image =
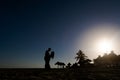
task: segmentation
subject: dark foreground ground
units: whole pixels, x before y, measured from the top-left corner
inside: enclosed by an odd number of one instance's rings
[[[37,68],[39,69],[32,68],[31,70],[31,68],[25,69],[21,68],[15,69],[16,68],[12,69],[0,69],[0,80],[120,80],[120,68],[88,68],[72,69],[53,69],[49,70],[41,69]]]

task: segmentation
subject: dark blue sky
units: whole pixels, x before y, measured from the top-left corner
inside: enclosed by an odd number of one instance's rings
[[[120,21],[120,1],[118,0],[112,0],[114,1],[108,0],[22,0],[18,1],[8,0],[10,1],[5,0],[4,1],[0,1],[0,67],[44,67],[44,61],[43,59],[45,50],[49,47],[51,47],[55,52],[55,59],[50,62],[53,64],[59,60],[65,62],[65,63],[74,61],[75,54],[78,50],[82,48],[82,45],[78,47],[77,45],[78,37],[81,43],[82,39],[87,32],[94,27],[91,27],[92,25],[97,24],[105,24],[103,23],[111,24],[115,24],[119,25]],[[90,55],[89,53],[88,58]]]

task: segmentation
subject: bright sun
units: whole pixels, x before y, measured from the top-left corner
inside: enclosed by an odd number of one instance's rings
[[[102,41],[101,39],[98,43],[98,47],[99,51],[104,53],[109,52],[112,50],[113,46],[112,42],[110,40],[104,39]]]

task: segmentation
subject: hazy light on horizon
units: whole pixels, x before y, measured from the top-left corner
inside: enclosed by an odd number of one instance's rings
[[[97,57],[99,55],[103,55],[104,53],[108,53],[113,50],[116,54],[119,54],[120,50],[119,52],[119,46],[120,48],[119,43],[120,38],[118,26],[116,25],[111,25],[105,24],[103,25],[99,25],[91,26],[90,25],[91,29],[85,31],[84,33],[86,33],[81,37],[83,38],[78,38],[77,43],[78,45],[77,46],[82,50],[83,50],[88,57],[88,58],[93,59]]]

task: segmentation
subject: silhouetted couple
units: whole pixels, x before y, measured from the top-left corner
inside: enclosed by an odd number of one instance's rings
[[[54,51],[51,51],[51,48],[48,48],[45,52],[44,61],[45,59],[45,69],[50,69],[50,65],[49,62],[50,64],[50,59],[53,58],[54,58]]]

